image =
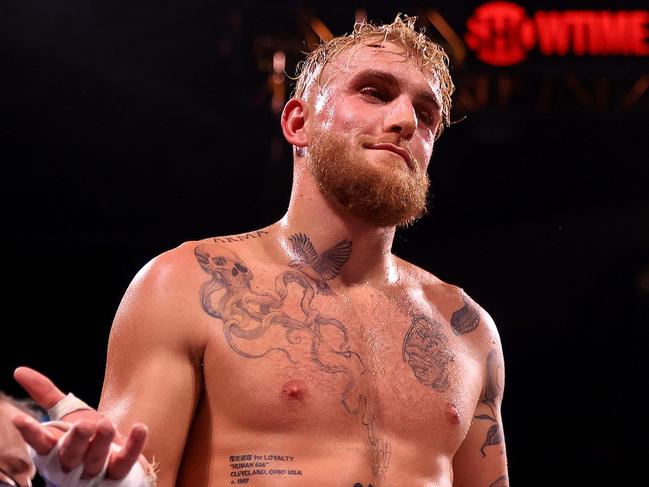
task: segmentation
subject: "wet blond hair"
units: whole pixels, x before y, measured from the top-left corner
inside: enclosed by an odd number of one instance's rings
[[[455,88],[449,70],[449,58],[442,47],[429,39],[424,33],[423,29],[418,32],[414,27],[417,17],[406,16],[402,19],[399,13],[392,23],[379,25],[363,22],[356,22],[352,34],[335,37],[322,43],[307,55],[297,68],[296,84],[294,97],[302,99],[306,96],[307,87],[314,81],[318,84],[325,65],[333,59],[357,45],[390,42],[400,45],[414,59],[419,69],[430,71],[435,74],[439,82],[441,97],[442,121],[436,134],[438,138],[444,127],[450,125],[451,97]]]

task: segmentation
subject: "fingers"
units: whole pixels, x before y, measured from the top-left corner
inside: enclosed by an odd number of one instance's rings
[[[33,369],[26,367],[18,367],[14,372],[14,378],[40,406],[45,409],[49,409],[66,396],[61,390],[57,388],[51,380],[42,374]]]
[[[100,473],[103,468],[110,451],[110,446],[115,436],[116,432],[115,428],[110,420],[101,420],[97,425],[96,432],[83,458],[84,468],[82,478],[93,477]]]
[[[132,428],[121,451],[113,455],[110,460],[108,465],[106,477],[112,479],[122,479],[129,473],[133,465],[138,461],[139,457],[143,450],[148,432],[146,426],[137,422]]]
[[[68,472],[72,470],[82,463],[89,446],[89,442],[95,433],[96,429],[96,425],[88,421],[80,421],[74,424],[61,443],[59,450],[59,460],[63,471]]]
[[[146,426],[138,423],[134,424],[120,451],[111,454],[111,444],[118,434],[113,423],[107,419],[102,419],[98,422],[85,420],[78,421],[70,429],[61,442],[58,455],[61,467],[64,472],[70,472],[83,463],[84,467],[82,478],[94,477],[102,471],[107,458],[111,455],[107,466],[106,477],[112,479],[120,479],[126,476],[142,454],[148,433]],[[40,455],[48,455],[64,432],[43,426],[28,415],[22,413],[18,413],[12,417],[12,422],[19,431],[26,442]]]
[[[19,413],[12,417],[12,422],[19,431],[26,442],[40,455],[47,455],[57,443],[57,438],[46,428],[41,425],[28,415]]]

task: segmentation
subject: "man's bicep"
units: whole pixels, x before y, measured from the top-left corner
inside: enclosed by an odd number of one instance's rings
[[[144,423],[149,431],[145,452],[148,459],[159,463],[159,485],[173,485],[193,415],[201,384],[200,361],[196,350],[192,348],[192,327],[187,325],[191,320],[188,315],[182,292],[172,291],[178,287],[170,285],[168,277],[162,279],[154,266],[135,279],[129,288],[117,312],[110,334],[105,377],[99,410],[103,414],[115,421],[120,431],[127,431],[135,421]]]
[[[507,463],[503,431],[499,415],[494,416],[489,408],[480,406],[476,410],[472,424],[466,437],[456,454],[453,461],[454,478],[453,487],[508,487],[507,474]]]
[[[501,408],[504,389],[504,365],[501,348],[495,348],[488,353],[485,366],[485,385],[479,401],[475,409],[469,430],[463,442],[455,455],[453,463],[454,477],[453,487],[508,487],[506,450],[502,423]]]
[[[178,469],[192,419],[195,405],[200,387],[200,376],[186,360],[181,360],[168,353],[146,353],[131,370],[121,365],[108,365],[113,372],[107,373],[99,411],[115,422],[119,431],[128,431],[135,422],[146,424],[148,430],[148,436],[144,451],[147,460],[156,462],[163,478],[174,478]]]

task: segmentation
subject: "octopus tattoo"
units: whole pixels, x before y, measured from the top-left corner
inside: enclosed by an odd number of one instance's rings
[[[343,374],[347,379],[343,391],[341,402],[347,413],[361,416],[362,423],[367,429],[367,454],[376,475],[382,475],[387,469],[391,452],[389,443],[385,443],[375,436],[373,428],[374,418],[372,403],[368,399],[368,394],[361,392],[358,378],[367,372],[359,354],[350,348],[348,329],[340,320],[322,315],[312,302],[316,292],[310,276],[298,270],[289,269],[276,276],[273,290],[258,291],[252,287],[253,273],[237,255],[227,249],[201,244],[195,248],[194,253],[201,268],[210,275],[210,279],[202,284],[200,294],[202,308],[210,316],[222,321],[224,337],[231,349],[242,357],[253,359],[263,358],[273,353],[283,354],[291,363],[298,363],[297,348],[308,350],[308,357],[321,371],[331,374]],[[291,316],[282,308],[289,293],[289,286],[300,294],[301,317]],[[340,261],[348,251],[348,243],[335,246],[334,272],[340,271]],[[322,291],[330,274],[320,273],[316,282],[318,290]],[[246,349],[245,343],[263,344],[262,349],[254,352]],[[305,245],[305,237],[300,234],[293,241]],[[294,262],[291,267],[299,267]]]

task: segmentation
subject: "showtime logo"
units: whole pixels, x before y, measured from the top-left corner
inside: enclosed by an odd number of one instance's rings
[[[649,55],[648,35],[649,10],[619,11],[571,10],[561,11],[536,11],[530,18],[521,6],[508,2],[489,2],[475,9],[472,17],[468,19],[465,40],[468,47],[474,51],[478,59],[488,64],[499,66],[509,66],[522,62],[527,56],[528,52],[537,46],[541,54],[548,56],[554,55],[601,56],[609,55],[642,56]]]

